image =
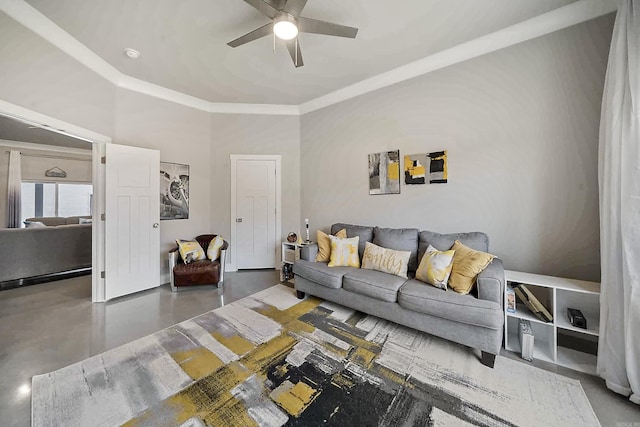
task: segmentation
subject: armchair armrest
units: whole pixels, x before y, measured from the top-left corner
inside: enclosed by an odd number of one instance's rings
[[[499,304],[502,309],[503,305],[503,297],[505,282],[505,277],[503,263],[499,258],[494,258],[487,268],[478,275],[477,279],[478,299],[493,301]]]
[[[177,265],[179,257],[180,257],[177,246],[176,248],[169,252],[168,254],[169,268],[170,280],[170,284],[172,289],[175,288],[173,269]]]
[[[223,284],[224,280],[224,274],[226,263],[227,251],[229,247],[229,243],[227,241],[223,241],[225,242],[221,248],[219,262],[220,260],[220,269],[219,280],[218,285],[219,285]]]
[[[318,245],[315,243],[307,245],[306,245],[300,248],[300,259],[312,262],[316,262],[315,261],[318,251]]]

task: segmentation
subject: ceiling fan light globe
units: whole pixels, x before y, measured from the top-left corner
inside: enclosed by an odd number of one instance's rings
[[[286,20],[282,20],[275,23],[273,29],[274,32],[277,37],[284,40],[290,40],[294,38],[298,35],[298,29],[296,25],[292,22]]]

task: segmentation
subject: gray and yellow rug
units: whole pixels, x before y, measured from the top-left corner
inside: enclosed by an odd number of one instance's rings
[[[128,344],[51,373],[33,377],[32,426],[142,426],[308,426],[323,425],[346,426],[451,426],[470,425],[493,426],[599,426],[598,422],[579,382],[505,358],[498,358],[495,369],[484,367],[470,349],[314,298],[299,301],[289,287],[277,285],[269,289]]]

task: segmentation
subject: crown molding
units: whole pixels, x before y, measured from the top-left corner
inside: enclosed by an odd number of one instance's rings
[[[0,10],[18,22],[118,87],[211,113],[285,115],[302,115],[424,74],[572,26],[614,12],[617,8],[617,0],[579,0],[570,4],[495,32],[436,53],[416,61],[369,78],[298,105],[267,104],[223,103],[211,102],[123,74],[23,0],[0,0]]]
[[[220,103],[214,103],[123,74],[25,1],[21,0],[0,0],[0,10],[21,24],[102,77],[116,86],[125,89],[211,113],[286,115],[299,115],[299,105],[264,104]]]
[[[69,147],[55,146],[19,141],[8,140],[0,139],[0,146],[4,147],[21,149],[26,150],[43,151],[70,154],[75,154],[91,157],[92,153],[92,149],[82,149]]]
[[[419,60],[372,77],[304,103],[300,105],[300,113],[305,114],[397,83],[423,75],[433,71],[511,46],[611,13],[617,9],[617,2],[613,0],[581,0],[500,30],[453,47],[428,56]]]
[[[38,127],[69,136],[91,142],[98,142],[110,143],[112,138],[72,124],[44,114],[36,112],[18,105],[0,99],[0,115],[21,121]]]

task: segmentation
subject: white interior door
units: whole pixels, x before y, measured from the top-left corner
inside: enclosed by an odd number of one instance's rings
[[[276,160],[238,160],[236,168],[236,218],[235,218],[237,254],[237,269],[263,268],[275,268],[276,260],[275,254],[276,244]]]
[[[159,233],[159,151],[106,143],[105,192],[105,293],[106,300],[159,286],[160,282],[159,256],[160,252]]]

